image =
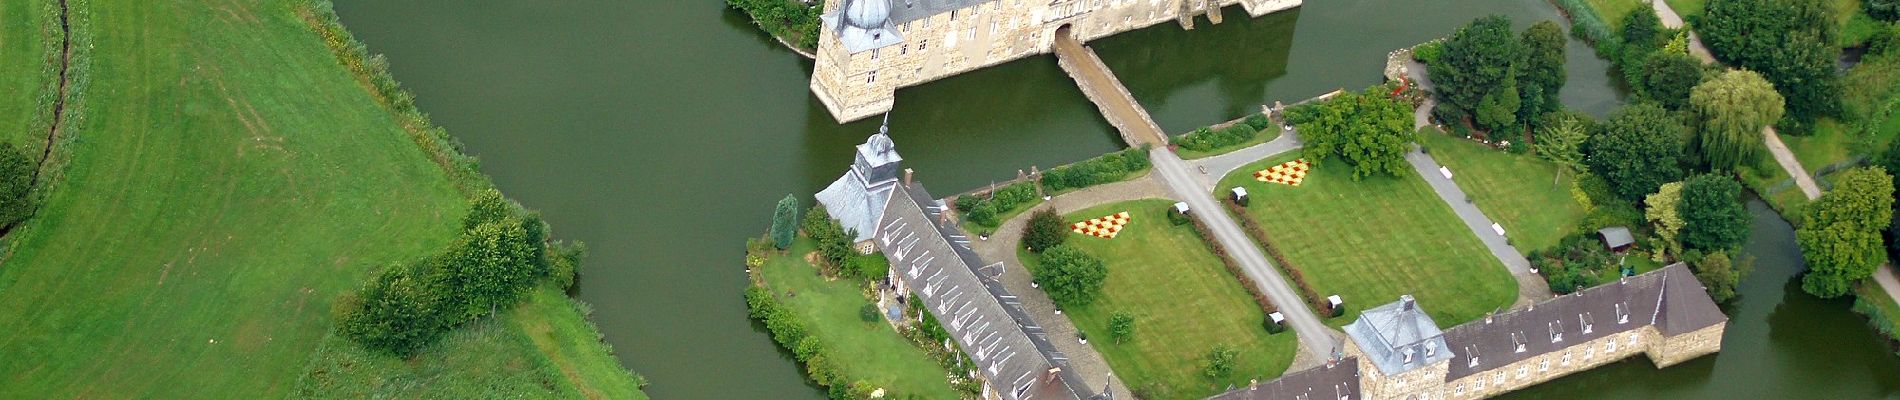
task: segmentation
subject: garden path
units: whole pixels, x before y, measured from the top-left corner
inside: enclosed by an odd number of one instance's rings
[[[1244,165],[1255,162],[1293,150],[1300,149],[1302,143],[1293,129],[1283,129],[1280,136],[1273,140],[1224,154],[1187,161],[1199,171],[1205,171],[1198,179],[1208,192],[1214,191],[1218,180]]]

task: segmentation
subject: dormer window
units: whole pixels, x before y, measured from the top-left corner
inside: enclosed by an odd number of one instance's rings
[[[1522,332],[1512,332],[1511,335],[1514,347],[1514,351],[1517,353],[1522,353],[1527,350],[1526,341]]]
[[[1563,338],[1562,326],[1560,321],[1554,321],[1549,324],[1551,339],[1551,343],[1558,343],[1562,342]]]
[[[1620,324],[1628,323],[1629,319],[1629,313],[1625,303],[1617,303],[1615,306],[1615,310],[1617,314],[1617,323]]]
[[[1413,361],[1414,351],[1408,347],[1400,352],[1403,354],[1403,364],[1411,364]]]
[[[1579,315],[1580,323],[1582,327],[1582,331],[1585,335],[1593,332],[1593,319],[1590,313],[1587,312]]]
[[[1472,368],[1476,368],[1479,364],[1480,357],[1473,346],[1467,346],[1465,352],[1468,358],[1468,367]]]

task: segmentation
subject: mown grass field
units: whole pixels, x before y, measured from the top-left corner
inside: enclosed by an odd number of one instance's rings
[[[862,286],[855,282],[843,279],[827,279],[803,258],[816,247],[814,240],[801,236],[786,254],[770,258],[762,268],[763,279],[786,306],[798,312],[807,329],[824,343],[828,357],[834,358],[847,376],[868,381],[874,386],[888,389],[895,399],[913,395],[928,399],[958,399],[960,395],[949,386],[945,369],[883,321],[865,322],[860,317],[860,308],[873,303],[863,296]]]
[[[1439,163],[1453,171],[1454,179],[1484,213],[1505,228],[1510,241],[1519,251],[1527,253],[1556,246],[1563,237],[1571,234],[1586,212],[1570,193],[1574,174],[1566,172],[1560,180],[1557,165],[1530,155],[1521,155],[1493,149],[1467,140],[1457,139],[1428,127],[1420,130],[1418,137]]]
[[[1284,254],[1304,272],[1305,279],[1322,295],[1339,294],[1348,305],[1344,316],[1326,321],[1333,326],[1351,322],[1360,310],[1395,301],[1402,294],[1412,294],[1442,328],[1479,318],[1485,313],[1508,306],[1517,298],[1516,283],[1505,268],[1416,174],[1409,172],[1400,177],[1376,176],[1352,182],[1350,170],[1337,159],[1313,169],[1299,187],[1255,181],[1251,173],[1300,157],[1290,153],[1245,166],[1222,179],[1216,190],[1224,191],[1236,186],[1246,187],[1252,199],[1243,218],[1255,219]]]
[[[86,116],[66,128],[69,161],[37,216],[7,237],[5,263],[0,265],[0,327],[0,398],[274,398],[290,396],[323,346],[349,346],[328,341],[332,299],[357,287],[376,265],[423,255],[452,240],[466,205],[445,175],[293,12],[292,2],[72,0],[75,30],[92,41],[79,56],[91,59],[81,106]],[[497,352],[402,360],[379,355],[364,362],[473,374],[506,372],[489,368],[555,365],[577,371],[566,380],[484,381],[489,393],[525,392],[529,387],[578,392],[573,386],[603,388],[611,383],[570,381],[616,377],[630,387],[632,379],[603,348],[575,346],[596,336],[577,313],[554,311],[484,322],[434,351],[444,355],[463,349]],[[432,380],[398,391],[357,387],[379,393],[417,393],[417,397],[454,397]],[[512,351],[527,363],[483,364]],[[539,293],[526,309],[541,310],[556,300]],[[383,375],[366,381],[400,380]]]
[[[1270,380],[1284,373],[1297,350],[1296,336],[1290,331],[1270,335],[1264,328],[1265,313],[1189,225],[1171,226],[1164,215],[1174,201],[1153,199],[1108,204],[1067,214],[1064,218],[1072,223],[1128,210],[1132,220],[1114,240],[1074,234],[1066,242],[1104,260],[1109,271],[1102,295],[1089,306],[1064,312],[1084,334],[1129,388],[1147,399],[1197,399],[1218,393],[1230,385],[1245,386],[1250,379]],[[1204,376],[1202,362],[1215,345],[1224,343],[1234,347],[1240,354],[1233,376],[1217,381]],[[1132,340],[1115,344],[1107,325],[1115,312],[1127,312],[1135,318],[1136,332]],[[1023,263],[1036,269],[1036,255],[1022,252]]]
[[[1649,4],[1644,0],[1584,0],[1611,28],[1620,30],[1627,15],[1634,11],[1649,11]]]
[[[18,0],[0,3],[0,61],[0,84],[0,118],[0,142],[7,142],[26,147],[36,157],[44,144],[46,131],[50,125],[52,101],[56,88],[58,42],[62,37],[58,24],[55,2],[47,0]]]

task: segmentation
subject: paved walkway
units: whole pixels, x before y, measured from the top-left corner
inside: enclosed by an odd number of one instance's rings
[[[1234,260],[1274,304],[1278,306],[1310,355],[1323,359],[1327,358],[1336,350],[1343,350],[1331,331],[1307,305],[1305,300],[1267,259],[1261,250],[1205,188],[1197,170],[1166,148],[1151,149],[1155,175],[1175,193],[1174,197],[1187,203],[1191,211],[1197,215]]]
[[[1663,0],[1651,0],[1652,8],[1665,28],[1678,29],[1685,25],[1684,20]],[[1692,31],[1689,36],[1689,44],[1688,49],[1691,55],[1706,63],[1714,63],[1715,59],[1697,35]]]
[[[1203,184],[1205,193],[1212,193],[1216,188],[1218,180],[1242,166],[1300,148],[1303,144],[1294,130],[1283,130],[1278,138],[1273,140],[1224,154],[1186,161],[1199,172],[1203,172],[1196,178]]]
[[[1406,160],[1433,190],[1486,246],[1491,253],[1503,263],[1518,282],[1519,299],[1514,306],[1547,299],[1553,296],[1545,279],[1530,270],[1530,264],[1520,251],[1510,244],[1506,236],[1497,234],[1491,227],[1495,222],[1483,214],[1481,210],[1467,200],[1469,196],[1451,179],[1446,178],[1440,171],[1441,165],[1428,153],[1423,152],[1416,144],[1405,156]],[[1430,91],[1433,85],[1426,73],[1425,67],[1414,60],[1408,60],[1407,75],[1421,90]],[[1430,125],[1430,116],[1436,100],[1428,96],[1414,111],[1415,128],[1422,128]]]
[[[1116,127],[1127,145],[1133,147],[1148,145],[1158,148],[1167,145],[1166,135],[1093,51],[1086,47],[1066,32],[1062,32],[1055,40],[1055,53],[1062,69],[1074,79],[1087,98],[1091,100],[1109,123]]]
[[[1032,287],[1033,278],[1017,257],[1016,249],[1021,240],[1021,230],[1034,211],[1052,208],[1062,213],[1115,202],[1148,198],[1169,198],[1171,193],[1151,174],[1128,181],[1087,188],[1057,196],[1004,222],[989,239],[972,242],[971,247],[984,261],[1004,263],[1003,283],[1010,293],[1017,294],[1023,310],[1042,325],[1044,331],[1058,351],[1069,356],[1070,368],[1074,369],[1088,387],[1101,387],[1108,383],[1107,378],[1111,370],[1105,360],[1093,347],[1078,342],[1076,334],[1077,330],[1070,319],[1057,313],[1055,305],[1042,290]],[[1113,380],[1115,393],[1130,393],[1121,380]]]

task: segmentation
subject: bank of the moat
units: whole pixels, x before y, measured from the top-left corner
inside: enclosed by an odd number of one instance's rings
[[[506,192],[539,209],[567,237],[590,243],[589,267],[579,292],[622,361],[654,382],[646,391],[658,398],[819,398],[791,360],[747,320],[739,293],[747,283],[735,264],[741,238],[756,236],[772,211],[770,204],[788,193],[814,193],[833,180],[876,121],[838,125],[809,92],[810,62],[786,50],[743,15],[718,2],[500,3],[479,7],[443,0],[398,2],[344,1],[338,7],[348,25],[377,52],[389,54],[394,70],[436,121],[454,131]],[[1234,16],[1187,32],[1167,23],[1090,43],[1165,130],[1176,133],[1257,111],[1260,105],[1376,83],[1385,52],[1435,38],[1483,14],[1503,13],[1519,23],[1560,17],[1548,3],[1535,0],[1462,0],[1435,2],[1345,0],[1308,3],[1295,10],[1252,19]],[[1880,397],[1900,393],[1900,365],[1843,302],[1814,300],[1787,283],[1801,268],[1790,231],[1770,214],[1758,214],[1751,250],[1758,267],[1733,305],[1723,352],[1659,371],[1644,360],[1624,362],[1537,386],[1512,396],[1616,398]],[[891,123],[894,139],[906,147],[905,160],[942,193],[961,192],[1013,177],[1018,169],[1069,163],[1115,150],[1121,142],[1050,57],[1032,57],[900,91]],[[1601,114],[1621,103],[1603,62],[1572,40],[1564,103]]]

